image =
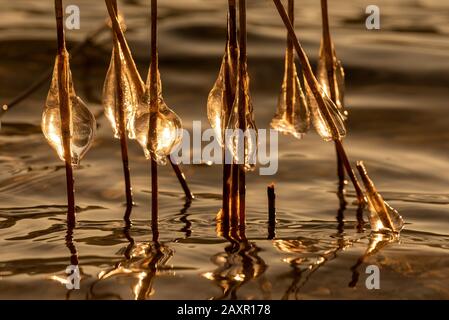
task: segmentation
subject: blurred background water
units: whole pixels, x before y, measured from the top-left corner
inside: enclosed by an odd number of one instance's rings
[[[273,176],[259,176],[256,172],[247,175],[247,242],[239,245],[216,234],[215,217],[221,206],[221,167],[204,165],[182,166],[197,200],[187,205],[174,175],[168,167],[160,168],[160,242],[153,243],[150,222],[150,194],[149,165],[138,145],[130,143],[131,175],[137,206],[132,210],[132,228],[124,228],[124,196],[119,144],[103,116],[98,118],[99,126],[95,143],[75,174],[78,223],[72,233],[66,230],[65,183],[63,165],[45,141],[40,129],[40,117],[50,82],[3,116],[0,135],[0,298],[89,299],[206,299],[217,298],[260,299],[362,299],[395,298],[406,299],[449,298],[449,218],[448,106],[449,96],[449,2],[433,0],[359,0],[343,1],[329,0],[332,33],[338,56],[343,62],[347,77],[346,105],[350,113],[346,146],[352,161],[364,160],[378,188],[389,203],[399,210],[407,224],[397,240],[372,237],[368,225],[357,222],[354,191],[348,187],[348,207],[341,211],[336,193],[335,158],[333,144],[323,143],[313,131],[300,141],[280,135],[278,173]],[[212,0],[159,0],[159,43],[160,67],[166,101],[181,117],[186,128],[191,128],[193,120],[201,120],[204,128],[209,127],[205,113],[207,96],[217,75],[225,43],[226,1]],[[52,66],[56,49],[53,1],[0,0],[0,104],[7,103]],[[267,128],[275,110],[282,77],[286,35],[273,3],[267,0],[248,0],[248,48],[252,95],[258,128]],[[101,113],[101,91],[111,52],[110,32],[106,32],[71,61],[77,92],[97,115]],[[127,37],[141,73],[145,78],[149,61],[149,1],[129,0],[118,2],[128,24]],[[321,32],[320,6],[318,0],[296,0],[297,32],[312,62],[316,64]],[[66,31],[69,48],[82,40],[105,20],[107,13],[104,1],[72,0],[81,9],[81,29]],[[278,221],[275,240],[267,240],[266,184],[276,182]],[[69,291],[57,280],[65,277],[65,268],[77,259],[82,275],[81,290]],[[365,8],[371,4],[379,5],[381,13],[381,30],[368,31],[365,27]],[[380,290],[367,290],[365,267],[371,264],[378,265],[381,273]]]

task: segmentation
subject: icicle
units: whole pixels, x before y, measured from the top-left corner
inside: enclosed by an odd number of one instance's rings
[[[254,121],[253,108],[249,91],[249,78],[246,64],[238,67],[243,69],[239,74],[243,75],[243,79],[238,81],[243,81],[243,85],[238,85],[233,107],[227,127],[230,131],[234,132],[231,137],[226,136],[226,140],[227,146],[237,163],[244,164],[245,170],[249,171],[255,169],[257,146],[257,129]],[[245,101],[243,102],[245,109],[245,131],[241,133],[240,129],[239,108],[241,103],[240,100],[240,90],[244,90],[244,95]]]
[[[321,98],[324,102],[325,110],[320,107],[308,84],[306,86],[307,98],[312,117],[312,122],[317,133],[326,141],[338,140],[344,138],[346,135],[346,128],[344,122],[344,116],[339,112],[337,107],[327,95],[321,86],[317,85],[320,92]]]
[[[224,147],[224,131],[227,125],[225,122],[230,116],[231,110],[229,110],[226,115],[227,106],[226,75],[226,69],[229,73],[230,88],[236,88],[237,84],[236,81],[237,79],[231,64],[231,54],[230,50],[231,46],[230,39],[230,22],[228,17],[228,33],[226,45],[226,51],[223,57],[219,73],[213,87],[208,95],[207,106],[207,113],[208,119],[212,128],[215,132],[215,135],[220,146]],[[238,47],[236,48],[238,56]]]
[[[117,63],[121,63],[121,69],[122,73],[121,80],[121,85],[124,97],[123,97],[125,116],[125,123],[130,138],[135,138],[135,134],[131,123],[137,106],[142,97],[138,93],[137,87],[142,85],[132,77],[129,67],[125,60],[120,44],[117,41],[114,46],[110,63],[105,80],[103,88],[103,99],[102,101],[105,114],[114,132],[115,138],[119,138],[119,132],[118,113],[119,103],[117,95],[117,84],[115,67]],[[115,51],[117,47],[119,50],[120,61],[115,61]]]
[[[374,232],[390,231],[399,233],[404,226],[404,222],[397,210],[391,207],[388,203],[384,201],[382,196],[376,189],[372,181],[369,177],[366,169],[362,161],[357,162],[357,168],[359,172],[366,189],[366,195],[370,212],[369,220],[371,227]]]
[[[162,95],[162,88],[159,70],[157,70],[158,86],[158,96],[157,101],[158,107],[158,111],[150,110],[149,81],[149,71],[147,82],[147,91],[144,103],[140,103],[137,108],[134,121],[134,128],[137,140],[143,149],[146,158],[150,160],[151,156],[160,164],[165,164],[168,156],[176,145],[179,144],[182,138],[182,122],[178,115],[165,104]],[[157,112],[157,118],[156,125],[149,131],[149,120],[150,112]]]
[[[343,67],[341,62],[336,56],[335,49],[332,43],[332,59],[333,65],[330,67],[333,68],[333,79],[330,81],[333,81],[336,93],[336,105],[338,110],[346,120],[348,113],[345,108],[344,103],[345,81],[345,75]],[[328,69],[326,63],[326,54],[324,49],[323,40],[321,43],[318,63],[317,72],[317,79],[327,96],[331,98],[329,79],[327,71]]]
[[[64,70],[68,82],[69,92],[69,107],[71,111],[70,128],[72,164],[77,166],[90,147],[94,138],[96,127],[96,122],[94,117],[81,99],[77,96],[75,92],[69,65],[68,54],[66,50],[63,55]],[[48,93],[42,117],[42,130],[48,142],[56,151],[61,160],[65,161],[61,130],[60,106],[58,82],[58,64],[60,57],[56,58],[50,89]]]
[[[305,81],[300,81],[295,64],[292,65],[293,68],[292,79],[288,79],[288,53],[286,53],[285,62],[285,70],[283,82],[278,102],[277,112],[271,123],[271,127],[285,134],[292,134],[296,139],[301,139],[305,133],[310,129],[310,113],[308,104],[301,84]],[[293,86],[292,95],[290,102],[287,93],[289,84]],[[291,110],[288,110],[287,105],[291,103]]]

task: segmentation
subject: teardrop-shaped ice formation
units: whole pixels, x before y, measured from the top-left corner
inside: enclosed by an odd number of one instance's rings
[[[312,117],[312,122],[317,132],[325,141],[338,140],[346,136],[346,129],[344,121],[344,116],[339,112],[337,107],[327,95],[318,83],[317,86],[320,91],[320,98],[323,102],[325,109],[323,111],[307,82],[306,84],[307,98]]]
[[[178,115],[165,104],[162,95],[162,88],[159,70],[157,71],[158,87],[158,96],[157,100],[158,110],[151,110],[152,116],[156,116],[155,125],[150,128],[150,105],[149,82],[147,82],[147,90],[146,99],[138,105],[134,120],[134,128],[137,140],[143,149],[146,159],[152,158],[160,164],[165,164],[167,157],[180,142],[182,138],[182,122]]]
[[[336,105],[339,111],[344,117],[345,120],[348,114],[348,113],[344,105],[345,79],[345,75],[343,67],[341,62],[336,56],[335,48],[332,43],[332,61],[333,65],[329,67],[333,69],[333,79],[330,80],[328,74],[328,67],[326,63],[326,53],[324,49],[323,40],[321,43],[318,63],[317,70],[317,79],[327,96],[331,97],[332,95],[330,91],[330,81],[334,83],[336,98]]]
[[[256,162],[258,138],[257,130],[254,119],[253,108],[249,91],[249,78],[246,65],[245,64],[239,74],[243,75],[243,79],[238,81],[244,81],[237,88],[237,90],[230,118],[227,126],[226,139],[226,144],[228,149],[231,153],[238,164],[243,164],[246,171],[252,170],[255,168]],[[244,119],[245,123],[241,126],[239,116],[239,109],[244,105]],[[240,90],[243,90],[244,101],[240,103]],[[246,128],[242,133],[241,127]]]
[[[371,227],[374,232],[390,231],[399,233],[404,225],[403,219],[398,212],[387,203],[376,189],[372,181],[369,177],[366,169],[362,161],[357,162],[357,168],[365,186],[370,214],[369,219]]]
[[[117,41],[114,46],[110,63],[103,88],[103,99],[102,101],[105,114],[114,132],[115,138],[119,138],[119,110],[120,104],[118,100],[118,94],[117,86],[118,82],[116,76],[116,67],[117,63],[120,63],[121,76],[120,78],[123,95],[123,104],[125,119],[125,124],[130,138],[134,138],[135,134],[131,122],[139,101],[142,97],[139,96],[137,88],[141,83],[137,82],[132,76],[128,65],[125,60],[120,44]],[[118,47],[119,53],[120,61],[116,61],[116,50]]]
[[[94,117],[81,99],[76,95],[73,84],[69,65],[68,54],[66,51],[63,55],[64,71],[67,73],[65,77],[68,81],[69,107],[71,111],[70,128],[70,134],[72,165],[77,166],[90,147],[94,138],[96,127],[96,122]],[[60,103],[58,80],[58,65],[60,56],[57,56],[55,63],[50,89],[48,93],[42,117],[42,130],[48,142],[56,151],[61,160],[65,161],[61,130]]]
[[[236,81],[237,79],[232,65],[230,48],[231,48],[229,32],[230,32],[229,21],[228,19],[228,34],[225,51],[226,51],[223,57],[218,76],[213,87],[209,93],[207,103],[207,113],[208,119],[213,130],[214,130],[217,141],[223,148],[224,144],[224,134],[227,124],[227,120],[233,110],[228,110],[227,94],[226,87],[226,81],[230,82],[229,86],[231,89],[236,88],[237,84]],[[234,49],[238,51],[238,48]],[[226,77],[230,77],[227,80]]]
[[[215,133],[215,136],[220,146],[223,146],[223,140],[225,124],[224,125],[225,114],[226,94],[225,83],[225,79],[226,57],[223,57],[222,63],[220,69],[219,74],[215,82],[213,87],[208,96],[207,105],[207,115],[211,126]]]
[[[305,133],[310,129],[310,112],[303,88],[304,81],[300,81],[297,71],[295,63],[292,64],[293,69],[292,78],[289,79],[288,64],[288,51],[285,58],[285,69],[283,83],[281,88],[281,92],[279,97],[277,111],[271,123],[271,127],[285,134],[292,134],[296,139],[301,139]],[[292,96],[288,98],[288,87],[292,86]]]

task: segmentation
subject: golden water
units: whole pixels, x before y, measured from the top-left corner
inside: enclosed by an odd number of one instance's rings
[[[75,173],[78,223],[71,236],[66,230],[65,181],[63,164],[47,144],[40,130],[40,118],[49,83],[4,116],[0,133],[0,298],[102,299],[107,298],[201,299],[220,298],[259,299],[398,298],[449,298],[449,218],[449,133],[448,129],[449,73],[449,4],[438,0],[376,1],[381,9],[381,31],[366,31],[364,22],[365,0],[331,1],[329,5],[333,38],[346,72],[346,106],[349,112],[348,133],[345,143],[352,162],[363,160],[385,200],[400,212],[406,223],[399,239],[378,239],[370,236],[369,225],[357,222],[354,190],[348,188],[348,207],[341,211],[336,193],[336,169],[333,143],[325,143],[314,133],[308,133],[303,140],[280,136],[278,173],[274,176],[259,176],[256,170],[247,176],[247,243],[240,247],[215,234],[215,216],[221,206],[221,167],[202,165],[183,166],[196,200],[185,207],[182,191],[168,165],[160,169],[160,247],[151,242],[149,163],[136,143],[130,142],[130,165],[136,205],[132,212],[133,227],[126,231],[123,216],[125,211],[120,146],[104,116],[97,118],[99,126],[94,144]],[[217,76],[225,44],[226,1],[169,0],[160,3],[159,54],[165,100],[183,120],[184,127],[190,128],[193,120],[201,120],[205,129],[209,127],[206,114],[207,96]],[[53,1],[10,1],[2,0],[0,15],[0,103],[6,103],[52,66],[56,47]],[[267,128],[275,112],[283,74],[286,33],[271,1],[248,1],[248,66],[251,78],[251,92],[258,128]],[[71,66],[78,93],[95,114],[102,113],[101,94],[111,52],[110,33],[106,32],[85,54],[72,57]],[[128,25],[127,37],[142,76],[146,77],[149,60],[149,1],[119,1]],[[316,64],[321,33],[319,3],[313,0],[297,0],[297,31],[312,62]],[[67,31],[69,47],[95,29],[108,14],[103,1],[76,0],[81,10],[81,30]],[[81,290],[69,291],[56,279],[63,277],[76,249],[82,275]],[[276,182],[277,224],[275,240],[268,240],[266,184]],[[380,291],[365,288],[366,265],[377,264],[381,270]]]

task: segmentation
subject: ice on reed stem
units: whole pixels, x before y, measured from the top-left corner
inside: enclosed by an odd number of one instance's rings
[[[143,149],[146,159],[152,158],[160,164],[165,164],[167,157],[177,145],[181,142],[182,136],[182,122],[178,115],[166,105],[162,96],[162,88],[159,70],[157,70],[157,107],[155,110],[151,109],[150,100],[151,102],[150,91],[150,73],[149,71],[146,87],[147,89],[144,101],[139,104],[136,110],[133,125],[137,140]],[[151,128],[149,123],[150,113],[156,116],[156,120]]]
[[[397,233],[401,231],[404,225],[403,219],[400,215],[397,210],[393,208],[387,203],[376,189],[373,182],[368,175],[367,171],[362,161],[357,162],[357,168],[364,184],[366,191],[366,197],[368,201],[368,207],[370,212],[369,219],[371,229],[375,232],[380,232],[389,231]]]
[[[330,84],[331,80],[335,91],[335,96],[337,109],[345,120],[348,114],[344,104],[345,80],[345,76],[344,69],[340,60],[337,58],[334,46],[335,45],[331,44],[331,57],[332,65],[327,67],[326,51],[322,40],[321,43],[317,68],[317,79],[327,96],[331,98]],[[332,79],[329,78],[328,73],[329,68],[333,70],[332,75],[333,73]]]
[[[76,96],[69,64],[69,57],[68,52],[64,50],[63,54],[57,56],[55,63],[50,89],[48,93],[42,117],[42,129],[45,136],[51,147],[55,149],[61,160],[65,161],[61,129],[60,104],[58,81],[58,67],[59,59],[63,58],[64,72],[66,73],[65,78],[68,82],[69,107],[71,111],[70,128],[70,138],[72,165],[76,166],[87,152],[93,141],[96,129],[96,122],[94,117],[80,97]]]
[[[103,88],[103,95],[102,102],[104,109],[105,115],[109,122],[113,130],[115,138],[119,138],[119,111],[120,103],[118,100],[118,93],[117,86],[118,82],[116,76],[116,64],[120,63],[121,74],[120,81],[123,94],[123,99],[125,120],[125,124],[130,138],[134,138],[135,136],[131,122],[138,104],[142,97],[138,94],[137,86],[141,86],[141,84],[135,81],[132,76],[128,65],[125,60],[120,44],[116,43],[114,46],[110,63],[105,80]],[[115,52],[118,47],[119,53],[120,61],[116,61],[116,56]]]
[[[231,59],[230,28],[230,22],[228,18],[228,34],[226,44],[225,53],[223,57],[218,76],[213,87],[209,93],[207,101],[207,115],[211,126],[215,133],[218,142],[223,148],[224,144],[224,134],[227,124],[226,122],[230,115],[231,110],[228,110],[228,103],[227,99],[230,95],[226,87],[226,81],[229,81],[229,89],[234,90],[237,85],[237,76],[234,70]],[[236,54],[238,57],[238,45],[234,49],[236,50]]]
[[[320,98],[323,102],[323,108],[321,108],[308,83],[306,83],[306,94],[312,119],[313,126],[317,132],[325,141],[340,140],[346,136],[346,129],[344,121],[344,117],[339,111],[337,107],[329,97],[321,86],[317,83],[317,88],[319,91]]]
[[[228,123],[226,128],[231,135],[226,137],[226,144],[234,159],[238,163],[244,165],[245,170],[249,171],[254,169],[256,164],[257,147],[258,139],[257,130],[254,119],[253,107],[249,91],[249,76],[247,70],[246,62],[245,64],[239,66],[239,68],[243,68],[239,71],[239,77],[242,76],[242,79],[237,79],[240,84],[238,84],[234,102]],[[244,113],[240,112],[243,106]],[[244,101],[240,101],[242,96]],[[241,90],[243,90],[243,94],[241,94]]]
[[[310,129],[310,115],[309,108],[305,93],[304,82],[302,72],[298,75],[296,64],[292,61],[289,67],[288,51],[285,57],[285,65],[284,76],[280,94],[276,113],[271,122],[271,127],[285,134],[292,134],[296,139],[301,139],[305,133]],[[292,68],[291,76],[288,68]]]
[[[116,67],[121,70],[121,86],[123,94],[124,111],[125,119],[125,124],[129,139],[136,139],[134,127],[134,118],[139,104],[144,102],[145,98],[145,94],[144,85],[133,60],[131,52],[124,36],[124,32],[127,28],[123,18],[119,13],[118,18],[114,16],[116,22],[115,27],[111,20],[112,27],[115,34],[113,38],[113,46],[111,58],[104,84],[102,102],[105,114],[113,130],[115,138],[119,138],[119,110],[120,104],[118,100],[117,79]],[[119,61],[116,60],[116,50],[119,50]],[[123,41],[121,44],[118,39],[119,35]]]

